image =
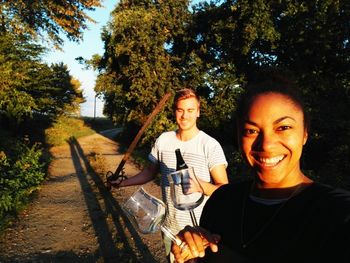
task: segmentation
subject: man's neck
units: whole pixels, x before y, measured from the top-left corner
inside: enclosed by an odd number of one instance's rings
[[[186,141],[190,140],[196,136],[199,132],[199,130],[196,126],[195,128],[190,130],[186,130],[186,131],[178,129],[176,133],[177,138],[182,141]]]

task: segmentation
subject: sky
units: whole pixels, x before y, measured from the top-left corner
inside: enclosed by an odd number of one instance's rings
[[[84,65],[80,64],[74,59],[81,56],[86,59],[90,59],[94,54],[98,54],[102,55],[104,51],[101,36],[101,28],[106,25],[110,17],[111,12],[117,4],[119,0],[104,0],[102,3],[104,7],[100,8],[96,8],[96,10],[92,12],[88,12],[88,15],[96,21],[96,24],[88,23],[88,29],[84,31],[83,40],[79,43],[72,42],[64,38],[64,46],[62,47],[62,51],[52,49],[51,51],[46,54],[43,58],[48,64],[62,62],[67,65],[71,75],[80,81],[83,92],[86,102],[81,105],[81,115],[84,116],[97,117],[103,117],[102,108],[103,110],[103,101],[97,98],[96,101],[96,113],[94,109],[95,101],[95,94],[94,89],[97,73],[92,70],[88,70],[84,69]]]

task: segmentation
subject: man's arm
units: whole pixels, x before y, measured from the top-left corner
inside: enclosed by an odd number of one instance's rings
[[[199,179],[203,192],[206,196],[210,196],[214,191],[222,185],[223,185],[228,183],[228,179],[226,170],[226,166],[224,164],[220,164],[213,167],[210,172],[213,183],[203,181]]]
[[[154,179],[155,175],[159,172],[159,166],[156,164],[152,163],[147,167],[137,174],[122,181],[119,185],[119,187],[130,186],[135,185],[139,185],[144,184]]]

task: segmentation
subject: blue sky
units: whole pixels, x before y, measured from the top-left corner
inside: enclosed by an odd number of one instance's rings
[[[86,98],[86,102],[81,105],[81,115],[94,117],[94,104],[95,94],[94,89],[97,73],[92,70],[87,70],[74,59],[80,56],[86,59],[91,58],[93,54],[103,54],[103,45],[100,34],[101,32],[101,28],[106,25],[110,17],[110,14],[119,1],[103,0],[103,8],[98,8],[93,12],[88,13],[96,22],[95,24],[89,23],[88,26],[89,29],[84,32],[84,38],[82,42],[78,44],[65,39],[65,43],[62,49],[64,51],[52,50],[46,54],[43,59],[49,63],[55,63],[62,62],[67,65],[71,75],[81,82],[84,96]],[[99,117],[103,116],[102,112],[103,104],[102,100],[96,99],[96,116]]]

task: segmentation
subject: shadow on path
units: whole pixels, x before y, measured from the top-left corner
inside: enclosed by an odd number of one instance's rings
[[[136,230],[123,212],[119,204],[105,186],[104,183],[92,168],[79,143],[74,137],[69,142],[70,149],[74,166],[76,170],[78,178],[82,188],[89,215],[99,244],[99,257],[103,258],[104,262],[139,262],[156,263],[157,261],[144,243]],[[110,215],[117,233],[111,233],[111,229],[106,219]],[[136,247],[137,253],[132,249],[133,242]],[[84,166],[86,169],[87,173],[84,173]],[[128,238],[128,232],[131,237],[133,238]],[[96,186],[99,193],[96,193]],[[121,247],[117,244],[123,244]],[[101,200],[102,204],[98,201]]]

